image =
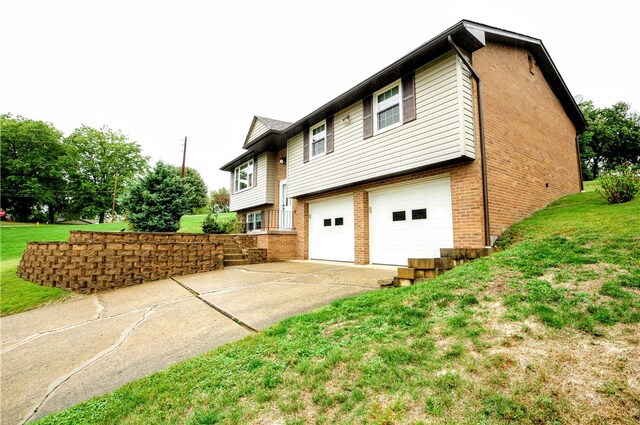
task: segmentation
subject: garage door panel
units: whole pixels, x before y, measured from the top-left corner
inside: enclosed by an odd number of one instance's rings
[[[406,265],[408,258],[433,257],[439,257],[439,248],[453,247],[453,232],[450,187],[449,177],[436,180],[426,181],[408,186],[404,186],[370,192],[369,196],[370,214],[370,255],[372,263]],[[418,218],[414,219],[411,211],[426,209],[426,219]],[[405,211],[405,221],[393,221],[393,213]]]
[[[309,204],[309,258],[311,259],[354,262],[354,211],[353,196],[340,198],[314,202]]]

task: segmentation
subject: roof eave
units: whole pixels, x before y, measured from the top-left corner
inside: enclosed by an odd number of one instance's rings
[[[276,130],[270,130],[259,138],[251,142],[243,148],[248,150],[220,168],[223,171],[233,171],[233,169],[251,158],[266,152],[276,152],[285,148],[286,148],[286,140],[283,136],[283,132]]]

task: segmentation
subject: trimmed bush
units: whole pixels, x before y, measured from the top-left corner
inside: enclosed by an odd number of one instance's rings
[[[224,219],[220,217],[216,214],[209,214],[203,222],[202,227],[203,233],[208,234],[225,234],[242,233],[242,225],[236,218],[230,219]]]
[[[640,191],[640,169],[636,166],[627,165],[629,166],[619,166],[614,170],[604,173],[598,180],[600,187],[597,191],[609,204],[623,203],[632,200],[636,194]]]

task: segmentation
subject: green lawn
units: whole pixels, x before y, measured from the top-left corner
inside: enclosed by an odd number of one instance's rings
[[[31,309],[48,302],[58,301],[69,296],[69,292],[60,289],[43,287],[23,280],[16,276],[16,270],[27,243],[31,241],[67,241],[71,230],[100,231],[119,231],[128,224],[120,222],[89,225],[41,225],[5,222],[0,222],[0,316],[12,314]],[[202,233],[201,225],[206,215],[193,215],[182,217],[180,232]],[[226,213],[225,215],[234,216],[236,213]]]
[[[183,216],[180,223],[180,230],[177,232],[192,233],[202,233],[202,223],[207,216],[207,214],[203,214],[201,215],[193,215]],[[218,217],[222,219],[234,219],[237,213],[231,212],[227,213],[219,213]]]
[[[640,389],[637,382],[640,339],[640,200],[610,207],[593,192],[568,196],[513,227],[502,241],[503,251],[461,266],[433,280],[410,287],[374,292],[336,302],[325,308],[281,322],[260,333],[179,364],[102,396],[42,419],[40,424],[165,424],[236,424],[259,423],[297,424],[554,423],[637,423],[640,419]]]
[[[34,308],[45,303],[63,299],[70,295],[67,291],[56,288],[42,287],[24,280],[16,276],[16,270],[27,243],[31,241],[67,241],[70,230],[114,231],[118,231],[125,225],[121,223],[110,223],[91,225],[42,225],[0,222],[0,316],[8,315]]]

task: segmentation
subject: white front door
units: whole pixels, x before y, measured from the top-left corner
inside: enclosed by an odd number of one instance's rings
[[[415,183],[379,189],[369,193],[370,218],[370,260],[372,264],[407,265],[408,258],[435,258],[440,256],[439,248],[453,248],[453,232],[450,178],[446,176]]]
[[[354,242],[354,200],[352,195],[348,196],[313,202],[309,203],[309,259],[353,262],[355,257]]]
[[[287,179],[280,181],[279,198],[279,228],[282,230],[290,230],[293,228],[292,201],[287,192]]]

